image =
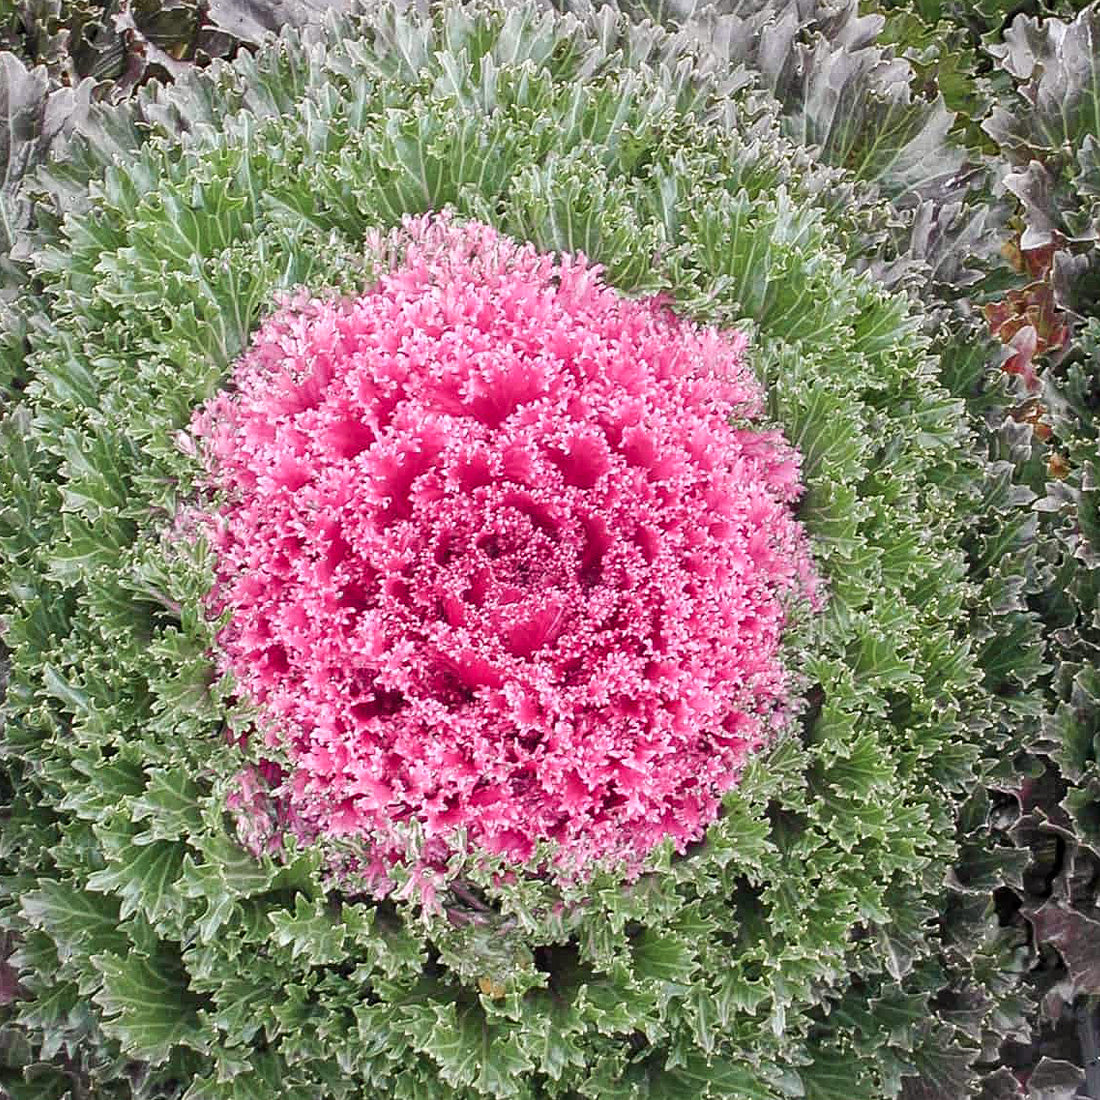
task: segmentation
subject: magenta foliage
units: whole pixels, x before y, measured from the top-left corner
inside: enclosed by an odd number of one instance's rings
[[[218,524],[219,573],[211,607],[233,613],[219,641],[239,687],[266,715],[268,741],[290,756],[294,818],[316,832],[369,838],[379,876],[406,851],[393,824],[420,821],[430,858],[442,858],[459,826],[478,848],[524,860],[540,838],[558,841],[558,866],[578,868],[609,858],[632,868],[666,835],[680,848],[703,833],[744,764],[787,714],[789,677],[780,659],[780,639],[790,601],[816,589],[807,544],[789,508],[800,491],[797,456],[777,432],[746,425],[762,413],[762,394],[743,358],[746,337],[678,320],[657,300],[631,301],[606,286],[585,258],[542,255],[483,226],[428,215],[373,243],[378,255],[401,255],[372,290],[353,300],[293,298],[265,322],[234,372],[235,391],[220,394],[194,419],[211,475],[228,500]]]

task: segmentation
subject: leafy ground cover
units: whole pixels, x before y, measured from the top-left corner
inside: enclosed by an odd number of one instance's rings
[[[54,3],[4,12],[4,368],[0,537],[4,550],[3,1088],[17,1096],[943,1097],[1100,1097],[1096,1004],[1100,993],[1100,514],[1097,503],[1100,12],[1094,7],[699,2],[397,5],[323,15],[313,5]],[[799,450],[805,492],[796,508],[827,597],[821,613],[790,607],[781,649],[795,694],[710,821],[692,820],[629,873],[600,865],[573,879],[549,875],[541,854],[449,836],[429,897],[417,875],[424,839],[414,826],[386,891],[360,873],[381,842],[370,830],[329,837],[288,827],[299,742],[270,732],[265,696],[223,672],[227,619],[210,609],[218,554],[180,527],[196,508],[233,505],[232,484],[211,499],[202,448],[185,432],[198,408],[225,390],[263,320],[290,291],[357,296],[400,267],[406,245],[364,247],[409,217],[442,210],[548,252],[585,252],[615,294],[659,303],[695,323],[744,332],[770,424]],[[490,713],[505,685],[460,659],[435,703],[465,716]],[[422,444],[396,430],[386,437],[411,491],[428,492]],[[595,459],[565,445],[554,461],[582,484]],[[630,802],[621,778],[599,791],[601,815]],[[613,694],[571,716],[600,724],[616,704]],[[364,720],[386,731],[388,688]],[[372,784],[398,774],[376,754]],[[603,446],[635,454],[613,426]]]

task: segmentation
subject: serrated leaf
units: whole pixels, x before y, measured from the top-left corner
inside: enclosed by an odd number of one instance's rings
[[[289,947],[291,958],[301,957],[311,964],[337,963],[344,959],[345,930],[335,915],[320,901],[311,903],[300,894],[295,899],[294,914],[277,910],[270,911],[269,916],[273,931],[273,942],[282,947]]]
[[[878,1094],[872,1077],[852,1053],[818,1047],[812,1051],[812,1061],[798,1070],[805,1092],[806,1100],[877,1100]]]
[[[176,886],[181,876],[186,849],[181,843],[167,841],[156,841],[140,845],[132,840],[114,843],[107,867],[88,876],[88,886],[92,890],[121,898],[120,918],[124,919],[137,912],[143,912],[155,923],[178,909]]]
[[[202,821],[198,787],[184,770],[159,768],[149,771],[147,785],[141,794],[130,800],[131,818],[137,822],[150,821],[144,831],[135,837],[135,842],[140,844],[155,840],[172,840],[183,839],[202,830]]]
[[[103,978],[103,986],[92,998],[104,1011],[104,1030],[123,1044],[123,1048],[132,1056],[157,1064],[166,1060],[174,1046],[184,1043],[202,1050],[203,1039],[196,1008],[202,1003],[188,991],[181,966],[169,957],[149,957],[132,952],[124,956],[104,953],[91,960]]]
[[[125,950],[127,937],[119,928],[120,919],[119,904],[115,898],[85,891],[69,883],[44,879],[38,881],[37,889],[24,894],[20,900],[23,915],[31,926],[46,931],[55,942],[62,957],[76,950],[87,956],[100,952]]]
[[[1026,910],[1026,915],[1032,924],[1037,941],[1052,944],[1060,953],[1078,990],[1083,994],[1100,995],[1100,922],[1076,910],[1064,907],[1058,900],[1053,899],[1037,909]]]
[[[1079,1089],[1085,1077],[1084,1072],[1077,1066],[1064,1060],[1054,1059],[1043,1056],[1028,1077],[1027,1092],[1029,1100],[1070,1100],[1079,1095]]]
[[[52,145],[67,131],[79,123],[90,103],[91,81],[84,81],[74,88],[52,87],[45,68],[27,69],[17,55],[0,51],[0,286],[22,280],[24,274],[11,262],[20,234],[30,223],[32,206],[19,191],[24,179],[35,165],[44,161]]]

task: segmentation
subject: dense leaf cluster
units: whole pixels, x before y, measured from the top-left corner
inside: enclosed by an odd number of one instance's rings
[[[1028,873],[1016,894],[1031,928],[1043,1002],[1045,1031],[1076,1030],[1089,1071],[1089,1089],[1100,1089],[1100,1014],[1100,928],[1094,916],[1100,893],[1100,571],[1100,421],[1100,252],[1096,246],[1100,229],[1100,13],[1093,5],[1069,21],[1017,19],[994,54],[1014,83],[1013,95],[983,123],[1009,164],[1003,182],[1014,201],[1022,254],[1041,259],[1035,278],[1022,292],[1044,293],[1062,332],[1038,373],[1035,402],[1042,415],[1041,430],[1021,456],[1021,471],[1035,493],[1045,582],[1033,601],[1043,623],[1051,674],[1041,727],[1021,765],[1021,778],[1015,793],[1023,814],[1012,833],[1014,842],[1031,855]],[[1008,112],[1023,103],[1014,120]]]
[[[97,98],[119,101],[150,80],[172,80],[193,65],[204,66],[214,59],[234,57],[241,47],[257,46],[266,36],[288,24],[297,25],[318,17],[330,5],[312,0],[60,0],[6,0],[0,7],[0,50],[11,52],[29,69],[44,67],[55,82],[74,87],[86,80],[91,81]]]
[[[215,56],[226,56],[236,45],[231,38],[211,25],[206,11],[192,0],[172,0],[168,3],[120,0],[16,0],[5,5],[0,22],[0,47],[18,56],[28,68],[43,66],[57,82],[75,86],[86,78],[96,83],[98,95],[122,98],[145,80],[170,78],[195,60],[201,63]]]
[[[1000,195],[1008,220],[999,240],[1017,277],[1007,293],[990,277],[971,288],[996,334],[1009,349],[1005,369],[1020,377],[1013,417],[1020,425],[1009,451],[1020,493],[1033,498],[1036,552],[1026,591],[1026,612],[1043,627],[1045,665],[1041,713],[1020,724],[1029,750],[1017,757],[1012,774],[998,776],[988,788],[999,812],[998,842],[1014,849],[1019,873],[1004,875],[997,899],[1002,921],[1018,928],[1029,953],[1029,979],[1038,1003],[1030,1036],[1014,1036],[1001,1049],[1005,1061],[1026,1073],[1042,1052],[1086,1060],[1091,1092],[1100,1088],[1097,1001],[1100,991],[1100,937],[1094,920],[1100,859],[1097,741],[1100,719],[1097,701],[1098,632],[1097,415],[1100,400],[1098,280],[1096,162],[1100,128],[1100,27],[1096,5],[1072,4],[1050,10],[1044,6],[1018,10],[967,9],[972,49],[969,62],[958,67],[957,100],[979,105],[960,123],[994,157],[986,159],[991,189]],[[959,9],[921,4],[889,16],[888,33],[915,60],[928,41],[950,41],[944,18],[958,22]],[[990,1095],[1018,1096],[1018,1086],[1004,1071],[990,1085]],[[935,53],[936,58],[967,57],[965,52]]]
[[[50,171],[9,191],[12,290],[4,345],[14,386],[2,430],[0,532],[8,600],[3,886],[11,1020],[2,1039],[11,1095],[60,1096],[72,1081],[94,1082],[103,1095],[476,1097],[947,1097],[1016,1095],[1016,1078],[997,1068],[1006,1036],[1027,1048],[1036,1007],[1018,978],[1043,940],[1062,953],[1076,992],[1097,991],[1088,927],[1097,779],[1095,408],[1096,321],[1078,304],[1080,341],[1033,394],[1005,373],[975,305],[1005,282],[995,230],[1011,213],[988,197],[993,175],[948,136],[954,119],[850,4],[623,2],[618,9],[575,1],[556,5],[440,4],[426,18],[398,5],[316,27],[117,107],[57,111],[76,132]],[[195,406],[213,394],[280,289],[362,288],[364,232],[445,205],[547,249],[584,249],[625,293],[666,292],[691,317],[751,327],[755,368],[769,387],[771,416],[804,451],[809,491],[801,508],[832,597],[823,621],[796,624],[788,644],[807,699],[800,731],[754,763],[705,843],[681,859],[663,850],[633,887],[604,876],[573,892],[460,865],[442,917],[340,891],[313,850],[257,862],[239,848],[223,809],[250,714],[210,669],[214,629],[199,610],[213,571],[208,552],[172,535],[199,471],[175,438]],[[1040,125],[1013,171],[1055,171],[1047,207],[1031,182],[1016,189],[1057,271],[1088,288],[1089,171],[1042,153]],[[1047,1058],[1032,1085],[1070,1097],[1079,1073]],[[1043,26],[1006,41],[1053,54],[1078,40]],[[1052,94],[1018,56],[1008,71],[1037,102]],[[1040,398],[1054,432],[1044,444],[1027,420]],[[1086,108],[1070,141],[1091,155]],[[262,30],[242,5],[238,33],[250,41]],[[1096,62],[1074,65],[1087,100]]]

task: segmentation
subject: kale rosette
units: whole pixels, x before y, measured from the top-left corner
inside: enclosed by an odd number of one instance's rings
[[[307,29],[93,117],[39,182],[24,317],[27,352],[3,420],[6,694],[5,923],[17,940],[19,1038],[31,1080],[67,1057],[112,1095],[344,1097],[862,1097],[892,1096],[952,1029],[931,1003],[942,982],[931,922],[956,848],[956,818],[994,702],[969,634],[978,584],[965,552],[987,467],[916,300],[875,278],[867,229],[890,222],[887,202],[785,136],[776,102],[682,36],[603,7],[562,14],[537,4],[444,3],[424,13],[390,5]]]

